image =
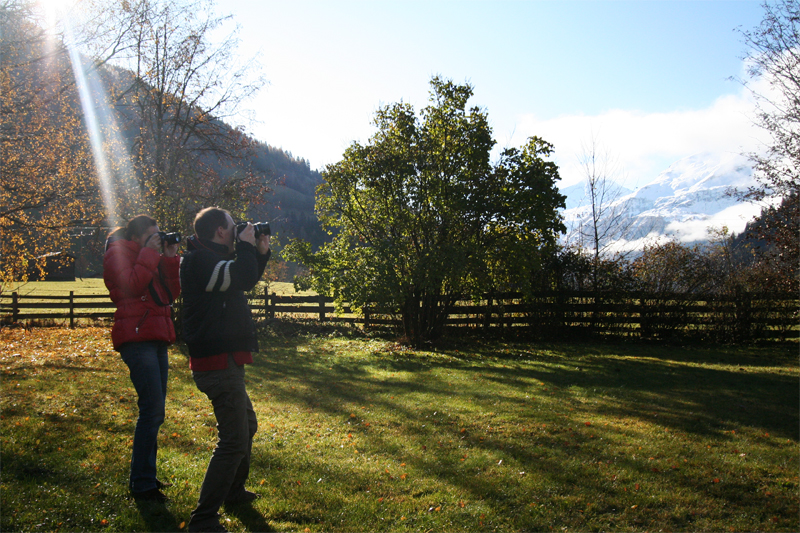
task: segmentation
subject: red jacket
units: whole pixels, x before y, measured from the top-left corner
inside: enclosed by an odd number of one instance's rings
[[[104,281],[110,293],[111,300],[117,305],[112,332],[112,342],[117,351],[123,343],[143,341],[163,341],[172,343],[177,339],[171,317],[170,296],[175,300],[180,292],[179,268],[180,257],[164,257],[155,250],[147,247],[143,248],[133,241],[121,239],[110,243],[104,257]]]

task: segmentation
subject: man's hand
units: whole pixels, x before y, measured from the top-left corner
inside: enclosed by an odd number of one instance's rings
[[[269,250],[270,246],[270,235],[260,235],[256,242],[256,246],[259,254],[266,255]]]
[[[238,234],[238,239],[244,242],[247,242],[256,247],[256,242],[255,238],[254,227],[251,223],[248,222],[246,228]]]

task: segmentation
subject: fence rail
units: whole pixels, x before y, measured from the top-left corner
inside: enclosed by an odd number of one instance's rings
[[[667,339],[682,337],[714,337],[737,341],[757,339],[800,339],[799,309],[796,295],[756,295],[709,297],[686,295],[659,295],[636,293],[614,296],[581,292],[577,293],[542,293],[524,299],[519,294],[502,294],[486,295],[480,300],[460,300],[448,308],[447,326],[493,329],[500,328],[526,328],[531,332],[542,336],[579,334]],[[0,295],[0,321],[7,323],[41,320],[68,320],[71,328],[80,320],[100,320],[112,318],[115,306],[106,295],[76,294],[71,290],[68,295],[44,296],[13,293]],[[347,305],[337,314],[332,299],[320,296],[287,296],[265,293],[249,299],[255,316],[268,319],[286,315],[330,322],[343,322],[367,326],[400,325],[399,317],[389,310],[369,307],[357,314]]]

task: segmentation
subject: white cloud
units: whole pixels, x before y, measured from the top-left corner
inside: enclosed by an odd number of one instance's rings
[[[729,152],[740,153],[760,150],[767,138],[765,133],[753,124],[754,104],[749,91],[743,89],[739,94],[720,96],[708,109],[690,110],[678,110],[666,113],[651,113],[614,109],[596,116],[582,115],[561,116],[553,119],[541,120],[530,114],[521,116],[511,145],[519,145],[529,136],[538,135],[555,146],[555,159],[559,166],[562,179],[561,186],[569,186],[584,179],[579,163],[579,158],[594,137],[603,150],[616,160],[620,173],[619,179],[625,186],[633,188],[647,184],[676,160],[700,152]]]
[[[666,233],[673,236],[682,242],[688,243],[709,240],[709,231],[727,228],[728,232],[737,234],[744,231],[746,224],[760,213],[761,206],[749,203],[739,203],[703,219],[671,222],[666,229]]]

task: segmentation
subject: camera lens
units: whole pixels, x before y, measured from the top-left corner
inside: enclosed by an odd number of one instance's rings
[[[268,222],[259,222],[254,224],[255,228],[255,233],[256,237],[260,237],[262,235],[271,235],[270,226]]]
[[[268,222],[257,222],[253,223],[254,229],[254,235],[256,239],[262,235],[271,235],[270,226]],[[236,234],[237,236],[247,227],[248,223],[240,223],[236,225]]]
[[[162,242],[162,244],[167,245],[172,245],[180,243],[182,237],[179,232],[165,233],[167,232],[158,232]]]

